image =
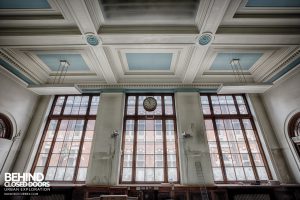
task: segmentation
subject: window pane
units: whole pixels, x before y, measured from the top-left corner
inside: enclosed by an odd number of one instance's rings
[[[54,178],[55,173],[56,171],[56,167],[48,167],[48,169],[46,175],[45,180],[53,180]]]
[[[44,167],[36,167],[34,173],[43,173]]]
[[[146,167],[154,167],[154,155],[146,155]]]
[[[235,105],[228,105],[229,113],[232,114],[237,114],[236,108]]]
[[[58,180],[59,181],[63,180],[64,175],[65,171],[65,168],[63,167],[58,167],[56,171],[56,172],[54,180]]]
[[[256,166],[264,166],[263,160],[261,156],[261,154],[252,154],[254,161]]]
[[[255,180],[255,177],[253,171],[251,167],[245,167],[244,169],[247,181],[248,180]]]
[[[164,167],[163,159],[163,155],[155,155],[155,167]]]
[[[240,114],[248,114],[247,109],[245,105],[239,105],[239,108]]]
[[[173,113],[173,106],[171,105],[165,105],[165,114],[168,115],[172,115]]]
[[[259,148],[256,141],[249,141],[250,148],[252,153],[259,153]]]
[[[230,151],[228,142],[220,142],[222,153],[232,153]]]
[[[219,154],[211,154],[211,158],[212,166],[215,167],[220,167],[220,163]]]
[[[48,154],[40,154],[38,159],[37,166],[45,166],[47,160]]]
[[[136,168],[136,181],[144,181],[145,179],[145,168]]]
[[[266,171],[265,168],[266,167],[257,167],[256,170],[257,168],[257,172],[260,180],[268,180],[268,176]]]
[[[76,166],[77,158],[77,154],[69,154],[68,161],[67,162],[67,166],[71,167],[75,167]]]
[[[44,142],[41,150],[41,153],[47,153],[45,154],[49,153],[50,148],[51,146],[51,142]]]
[[[250,159],[248,154],[241,154],[241,155],[243,166],[251,166]]]
[[[84,142],[83,145],[82,149],[82,153],[90,153],[92,143],[90,142]]]
[[[132,167],[132,155],[128,154],[125,154],[124,157],[123,167]]]
[[[200,99],[201,97],[201,103],[204,104],[209,104],[208,99],[208,97],[206,96],[202,96],[201,94]]]
[[[127,115],[134,115],[135,113],[135,106],[128,106],[127,109]]]
[[[256,139],[255,135],[254,134],[253,130],[246,130],[247,139],[250,141],[255,141]]]
[[[217,181],[223,181],[223,177],[221,168],[213,168],[213,172],[214,180]]]
[[[167,155],[168,165],[168,167],[176,167],[176,154],[169,154],[171,155]]]
[[[244,171],[242,167],[236,167],[235,169],[237,180],[245,180],[246,179],[245,176]]]
[[[205,120],[205,126],[206,130],[214,130],[212,120]]]
[[[167,142],[167,153],[170,154],[176,154],[176,147],[175,142]]]
[[[80,158],[80,165],[78,166],[83,167],[88,167],[89,161],[89,154],[82,154]]]
[[[155,181],[157,181],[162,182],[164,179],[164,172],[163,168],[155,168]]]
[[[155,130],[155,125],[154,127],[155,121],[153,120],[146,120],[146,130],[148,131],[152,130],[151,131]]]
[[[238,104],[245,104],[245,103],[242,96],[236,96],[236,100]]]
[[[79,168],[78,170],[77,181],[85,181],[87,172],[87,168]]]
[[[132,168],[123,168],[122,179],[122,181],[131,181],[132,177]]]
[[[136,97],[134,96],[128,96],[127,105],[131,106],[135,106],[136,102]]]
[[[219,130],[218,132],[218,136],[220,141],[227,141],[226,131],[224,130]]]
[[[173,182],[177,181],[177,168],[168,168],[168,180],[169,182]]]
[[[53,113],[55,115],[59,115],[61,112],[62,108],[65,98],[64,96],[60,96],[59,98],[58,96],[56,103]]]
[[[49,166],[57,166],[59,158],[59,154],[52,154],[51,157],[50,161]]]
[[[221,107],[218,105],[213,105],[213,108],[214,114],[218,114],[216,115],[221,114]]]
[[[210,141],[216,141],[215,134],[213,130],[208,130],[206,131],[207,135],[207,140]]]
[[[68,155],[69,154],[60,154],[58,162],[58,166],[66,166],[67,165]]]
[[[174,124],[173,120],[166,120],[166,130],[169,131],[174,130]]]
[[[134,121],[132,120],[127,120],[126,123],[126,129],[127,131],[132,130],[133,132],[134,128]]]
[[[210,153],[218,153],[217,144],[216,142],[208,142]]]
[[[145,167],[145,155],[139,155],[135,156],[137,157],[136,163],[136,167]]]
[[[148,181],[154,181],[154,168],[146,168],[146,169],[145,173],[146,171],[145,180]]]
[[[66,168],[64,179],[64,181],[72,181],[74,174],[74,172],[75,168]]]
[[[232,157],[234,166],[242,166],[242,161],[240,155],[241,154],[232,154]]]
[[[99,103],[100,97],[98,96],[94,96],[93,95],[91,104],[90,109],[90,115],[96,115],[97,113]]]
[[[233,166],[232,158],[231,154],[223,154],[224,165],[227,166]]]
[[[238,147],[237,142],[229,142],[230,149],[231,153],[239,153],[239,151]]]
[[[235,173],[234,168],[230,167],[226,167],[225,170],[226,170],[226,174],[227,178],[229,181],[233,181],[236,180],[236,176]]]

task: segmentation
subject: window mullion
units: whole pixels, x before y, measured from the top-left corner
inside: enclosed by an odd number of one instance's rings
[[[78,170],[81,157],[81,156],[83,145],[86,129],[88,120],[86,119],[84,119],[84,124],[82,132],[82,134],[81,138],[78,152],[77,157],[76,163],[75,165],[75,169],[73,177],[73,182],[75,183],[77,178]],[[79,118],[78,120],[80,120]],[[70,153],[69,154],[70,156]]]
[[[164,120],[166,119],[162,120],[162,126],[163,142],[163,151],[164,167],[164,182],[166,182],[167,184],[168,180],[168,172],[167,157],[167,151],[166,136],[166,120]]]
[[[242,119],[239,119],[240,124],[242,129],[243,135],[246,145],[246,146],[249,156],[252,167],[256,180],[259,180],[258,174],[256,168],[255,164],[251,150],[248,140],[245,130],[244,125]]]
[[[220,161],[222,172],[224,182],[227,182],[227,177],[226,173],[225,166],[222,153],[221,149],[220,142],[218,134],[218,130],[216,125],[216,121],[215,121],[216,119],[213,114],[214,113],[213,111],[211,97],[209,94],[208,97],[210,107],[211,117],[210,117],[206,119],[210,119],[212,120],[215,134],[216,142],[218,150],[218,154],[220,159]]]
[[[132,160],[133,158],[132,173],[132,182],[135,183],[136,181],[136,162],[137,146],[137,134],[138,124],[138,120],[134,120],[134,134],[133,149],[133,155],[131,156],[133,156]]]
[[[45,162],[45,167],[43,173],[45,176],[46,178],[46,173],[48,169],[50,160],[52,155],[53,149],[56,142],[57,135],[60,127],[61,121],[60,119],[59,121],[58,119],[57,124],[53,138],[51,144],[51,148],[50,146],[49,152],[46,163]],[[51,122],[51,118],[49,121],[49,125]],[[50,127],[48,127],[46,132],[48,132],[48,128]],[[40,152],[39,153],[40,155]]]

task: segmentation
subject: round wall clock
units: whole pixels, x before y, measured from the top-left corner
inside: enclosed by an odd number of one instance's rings
[[[155,110],[157,106],[157,102],[155,98],[153,97],[148,97],[146,98],[145,98],[143,102],[143,106],[145,110],[150,112]]]

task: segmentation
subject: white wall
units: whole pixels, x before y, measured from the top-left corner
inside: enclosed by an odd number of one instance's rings
[[[181,183],[184,184],[213,184],[213,178],[208,144],[205,132],[203,115],[202,110],[200,103],[200,97],[199,93],[195,92],[189,93],[179,93],[179,92],[175,94],[176,111],[177,119],[177,131],[178,135],[180,158]],[[188,138],[182,137],[182,133],[185,131],[192,134],[192,137]],[[199,169],[195,164],[200,161],[204,180],[199,177],[203,177],[202,176]]]
[[[290,114],[298,109],[300,112],[300,71],[294,75],[283,82],[282,82],[277,86],[272,88],[265,93],[261,95],[264,103],[264,105],[276,136],[283,154],[288,164],[292,177],[288,177],[290,182],[296,181],[296,182],[300,183],[300,169],[295,159],[299,159],[299,157],[295,157],[288,143],[288,141],[285,135],[286,133],[285,127],[286,121]]]
[[[1,175],[1,180],[4,172],[9,172],[12,168],[12,164],[18,153],[19,148],[27,131],[27,128],[31,120],[38,99],[37,95],[29,91],[23,86],[15,81],[7,72],[0,70],[0,112],[8,113],[15,119],[16,125],[16,132],[21,134],[20,138],[16,139],[14,143],[11,141],[3,139],[0,139],[0,148],[1,154],[0,167],[3,168]],[[8,153],[9,149],[11,149],[7,159],[6,158]],[[3,165],[5,158],[6,162],[4,166]]]
[[[100,97],[100,102],[98,110],[95,128],[95,135],[93,141],[93,145],[89,165],[86,184],[102,184],[113,185],[118,184],[119,180],[119,166],[122,131],[123,117],[125,98],[125,94],[121,93],[102,93]],[[120,135],[115,138],[112,138],[111,135],[114,129],[119,131]]]

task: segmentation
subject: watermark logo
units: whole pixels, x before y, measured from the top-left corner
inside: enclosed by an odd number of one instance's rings
[[[35,174],[27,173],[21,173],[23,174],[17,173],[5,173],[5,181],[4,186],[7,187],[50,187],[50,183],[44,181],[44,175],[41,173],[33,173]]]
[[[9,196],[12,195],[39,195],[39,192],[50,192],[50,183],[44,180],[45,178],[43,174],[41,173],[33,173],[35,174],[27,173],[5,173],[4,186],[3,190],[4,194]]]

